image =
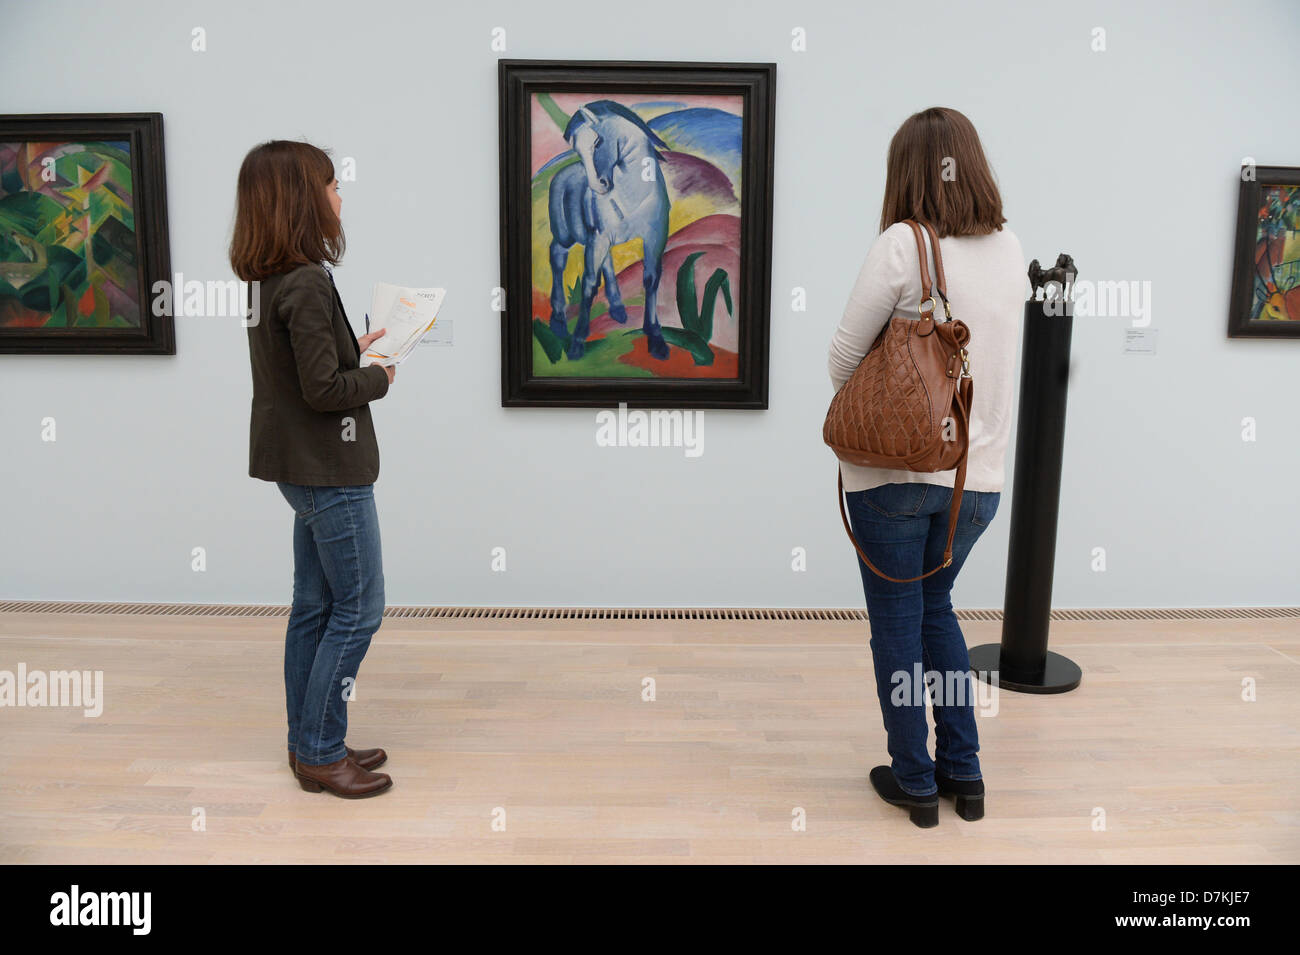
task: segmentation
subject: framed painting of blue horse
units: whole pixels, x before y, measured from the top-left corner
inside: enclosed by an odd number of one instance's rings
[[[767,408],[775,64],[556,62],[502,60],[500,64],[501,248],[505,307],[503,317],[503,405]]]

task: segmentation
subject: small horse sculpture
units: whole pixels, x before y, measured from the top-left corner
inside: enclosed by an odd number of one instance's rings
[[[1067,298],[1072,291],[1077,273],[1077,269],[1071,256],[1061,252],[1056,261],[1055,267],[1045,270],[1041,268],[1037,259],[1032,260],[1028,269],[1028,275],[1035,299],[1039,290],[1043,290],[1044,300],[1050,295],[1047,286],[1055,283],[1060,287],[1059,298]]]
[[[584,265],[578,318],[565,354],[573,361],[584,355],[592,302],[602,278],[612,320],[621,323],[628,321],[611,255],[612,246],[640,237],[643,245],[643,282],[645,297],[642,327],[651,357],[667,360],[670,348],[663,338],[655,307],[667,238],[670,203],[656,147],[669,148],[634,112],[615,102],[601,99],[578,109],[569,122],[563,134],[580,161],[563,168],[551,179],[548,207],[552,239],[549,252],[552,277],[550,328],[559,338],[569,337],[563,275],[573,244],[584,246]]]

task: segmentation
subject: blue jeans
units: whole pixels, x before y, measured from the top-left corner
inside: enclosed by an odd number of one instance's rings
[[[346,757],[347,702],[351,697],[359,666],[383,617],[384,595],[379,528],[372,485],[331,487],[276,483],[295,513],[293,600],[286,635],[284,670],[288,724],[288,747],[304,765],[325,765]]]
[[[952,564],[919,582],[895,583],[879,576],[858,559],[866,600],[877,689],[894,776],[902,789],[913,796],[928,796],[936,793],[935,768],[952,780],[981,780],[973,699],[974,688],[966,644],[950,601],[952,584],[974,544],[996,513],[1001,493],[964,490],[953,542]],[[846,494],[847,510],[859,547],[881,571],[894,577],[914,577],[942,563],[953,488],[919,482],[887,484]],[[927,749],[926,689],[932,679],[936,737],[935,758],[932,762]]]

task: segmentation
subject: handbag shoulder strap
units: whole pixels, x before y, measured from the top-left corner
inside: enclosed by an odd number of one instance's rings
[[[922,288],[920,301],[923,303],[932,296],[932,289],[924,238],[920,227],[917,222],[911,219],[902,220],[912,229],[918,253],[920,280]]]
[[[939,239],[935,230],[928,222],[922,222],[923,226],[930,238],[933,249],[936,276],[935,286],[946,303],[947,297],[945,274],[940,249]]]
[[[922,289],[920,299],[921,305],[932,298],[932,290],[925,239],[922,232],[923,227],[933,249],[936,278],[933,290],[937,290],[939,297],[944,303],[946,317],[951,318],[946,289],[946,280],[938,238],[936,232],[928,222],[919,223],[915,220],[907,219],[903,220],[912,230],[917,247],[920,277]]]

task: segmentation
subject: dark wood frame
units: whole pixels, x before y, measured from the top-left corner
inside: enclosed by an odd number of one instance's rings
[[[161,280],[172,282],[169,245],[162,113],[83,113],[79,114],[21,114],[0,116],[0,141],[31,140],[124,140],[130,142],[132,170],[132,196],[140,280],[141,326],[137,329],[0,329],[0,353],[87,354],[176,354],[173,315],[155,316],[152,309],[154,283]]]
[[[500,238],[502,284],[506,294],[502,322],[502,406],[612,407],[623,401],[630,407],[764,409],[768,408],[768,352],[770,319],[775,63],[729,63],[499,60]],[[530,186],[529,164],[530,130],[528,103],[533,92],[559,92],[582,90],[621,94],[651,91],[688,94],[739,95],[743,97],[742,179],[739,296],[742,312],[738,363],[740,379],[574,379],[532,377]]]
[[[1253,181],[1242,181],[1240,185],[1232,287],[1228,323],[1228,338],[1249,337],[1279,339],[1300,338],[1300,320],[1283,323],[1250,319],[1254,285],[1255,265],[1254,256],[1258,223],[1257,215],[1264,186],[1277,185],[1300,186],[1300,167],[1256,166]]]

